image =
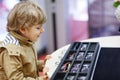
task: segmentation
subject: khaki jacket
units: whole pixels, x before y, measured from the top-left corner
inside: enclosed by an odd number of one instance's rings
[[[43,80],[43,77],[39,77],[38,73],[41,69],[42,71],[42,66],[44,63],[44,61],[37,60],[37,54],[32,44],[29,44],[25,42],[20,41],[25,39],[19,36],[19,37],[18,39],[18,35],[17,38],[20,42],[20,45],[16,45],[11,43],[10,42],[4,45],[0,48],[0,80]],[[12,33],[12,36],[13,34],[16,39],[16,35]],[[21,40],[19,40],[20,37]]]

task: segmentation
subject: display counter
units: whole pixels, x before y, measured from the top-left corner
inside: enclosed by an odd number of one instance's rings
[[[57,50],[51,54],[51,56],[52,58],[46,61],[46,62],[45,66],[49,67],[49,72],[47,73],[50,78],[51,78],[57,68],[65,54],[68,49],[71,45],[72,44],[69,44]],[[79,42],[98,42],[100,46],[100,47],[105,48],[109,48],[107,47],[112,48],[120,48],[120,36],[110,36],[106,37],[102,37],[89,39],[81,41]]]

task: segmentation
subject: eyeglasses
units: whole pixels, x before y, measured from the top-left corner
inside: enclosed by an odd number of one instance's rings
[[[84,64],[82,68],[81,72],[88,72],[89,70],[90,65],[88,64]]]
[[[75,76],[69,75],[67,78],[67,80],[74,80]]]
[[[83,56],[84,56],[84,52],[79,52],[77,56],[77,60],[82,60]]]
[[[85,80],[86,78],[86,76],[81,76],[76,79],[78,80]]]
[[[86,55],[85,59],[88,60],[92,60],[93,54],[94,53],[90,52]]]
[[[61,71],[64,72],[68,71],[70,67],[71,63],[70,65],[70,62],[65,62],[67,63],[63,64],[62,68],[61,66]]]
[[[73,60],[75,53],[73,53],[68,56],[68,60]]]
[[[77,63],[73,65],[71,69],[72,74],[73,73],[76,73],[80,67],[81,64],[79,63]]]
[[[87,49],[87,44],[83,44],[80,49],[81,50],[83,51]]]

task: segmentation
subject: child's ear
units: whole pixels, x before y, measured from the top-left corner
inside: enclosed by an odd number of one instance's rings
[[[23,34],[27,33],[26,32],[26,29],[24,28],[20,28],[20,32]]]

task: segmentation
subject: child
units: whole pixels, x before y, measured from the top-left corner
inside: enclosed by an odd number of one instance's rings
[[[46,20],[46,17],[41,8],[35,3],[31,1],[21,1],[20,3],[16,4],[9,14],[8,17],[7,30],[8,28],[8,34],[1,44],[0,53],[0,80],[48,80],[46,73],[47,72],[46,68],[43,68],[45,61],[43,61],[37,60],[37,55],[33,45],[44,31],[43,27],[42,27]],[[44,70],[45,70],[44,75],[39,77],[38,72]]]

